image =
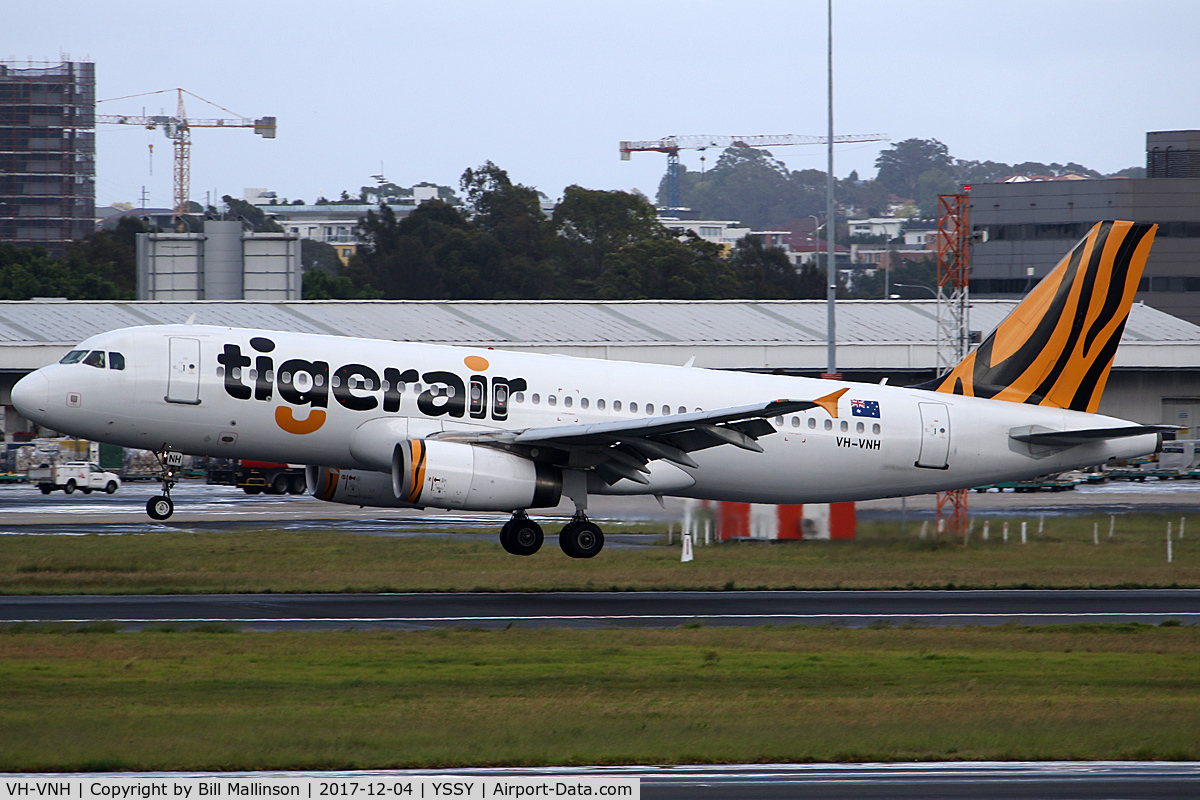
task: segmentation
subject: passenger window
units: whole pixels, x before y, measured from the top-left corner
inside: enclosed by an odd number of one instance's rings
[[[881,428],[879,424],[875,423],[872,427],[872,433],[876,435],[880,434]]]
[[[548,405],[552,406],[556,406],[557,402],[557,399],[555,395],[549,395],[547,399]]]
[[[654,414],[654,405],[648,403],[645,408],[647,408],[645,414],[650,415]]]
[[[811,430],[816,428],[816,421],[815,417],[808,417],[808,426]]]
[[[597,406],[598,410],[604,410],[606,405],[604,399],[599,399],[597,402]]]
[[[667,404],[661,407],[661,414],[664,416],[670,415],[670,408]]]
[[[849,426],[847,421],[843,420],[840,424],[840,431],[844,432],[848,431]]]
[[[681,406],[677,408],[677,413],[682,414],[686,413],[686,408],[682,406]]]
[[[832,430],[833,426],[832,421],[833,420],[827,419],[824,422],[824,429],[827,431]]]
[[[83,359],[87,354],[88,351],[84,350],[74,350],[65,355],[59,362],[61,364],[72,364],[77,363]]]
[[[582,398],[580,402],[581,408],[586,409],[589,407],[589,402],[588,398]]]
[[[515,392],[512,397],[513,401],[517,403],[524,403],[524,394],[521,392]]]
[[[799,417],[793,416],[791,419],[791,425],[795,428],[800,426]]]
[[[776,416],[773,421],[776,427],[782,427],[784,423],[784,418],[781,416]]]
[[[109,368],[116,370],[125,370],[125,359],[122,353],[110,351],[108,355],[109,357]]]
[[[105,366],[105,355],[103,351],[91,351],[83,361],[83,364],[103,369]]]
[[[637,413],[638,409],[638,404],[635,402],[631,402],[629,405],[629,409],[630,413]]]
[[[531,399],[533,404],[536,405],[540,404],[540,395],[537,393],[533,393]]]
[[[858,422],[856,426],[856,433],[863,433],[865,429],[864,423]]]
[[[613,410],[617,412],[621,411],[622,407],[622,402],[619,400],[614,400],[613,403]]]
[[[573,405],[573,398],[569,395],[564,397],[564,405],[569,408]]]

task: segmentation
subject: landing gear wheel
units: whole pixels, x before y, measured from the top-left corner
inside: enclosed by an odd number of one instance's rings
[[[603,533],[599,527],[585,518],[576,518],[567,524],[560,533],[559,538],[560,547],[567,556],[574,558],[592,558],[602,550],[604,543]]]
[[[541,547],[544,541],[544,535],[540,526],[526,517],[515,517],[505,524],[501,531],[500,537],[502,546],[506,551],[514,555],[527,556],[535,554]]]
[[[76,489],[76,482],[71,478],[64,487],[64,492],[67,494],[72,494]]]
[[[173,502],[167,495],[160,495],[149,499],[146,506],[147,513],[152,519],[160,521],[167,519],[173,515]]]

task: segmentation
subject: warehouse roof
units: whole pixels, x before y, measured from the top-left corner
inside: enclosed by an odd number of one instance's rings
[[[824,301],[311,301],[270,303],[247,301],[83,301],[33,300],[0,302],[0,370],[25,370],[50,362],[70,346],[94,334],[123,327],[184,322],[194,314],[196,323],[397,340],[479,345],[521,350],[676,364],[695,354],[697,366],[755,368],[821,369],[825,361],[826,308]],[[936,308],[934,300],[839,301],[836,325],[841,369],[930,369],[935,364]],[[1118,368],[1200,368],[1200,327],[1138,303],[1132,310],[1117,358]],[[1016,305],[1011,300],[974,300],[971,309],[971,328],[987,332]]]

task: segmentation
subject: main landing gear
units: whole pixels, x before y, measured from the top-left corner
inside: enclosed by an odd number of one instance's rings
[[[602,550],[604,543],[604,536],[600,528],[581,513],[577,512],[570,522],[563,528],[559,535],[559,545],[564,553],[573,558],[592,558]],[[515,555],[528,556],[538,552],[544,542],[544,534],[540,526],[529,518],[524,511],[518,511],[503,527],[500,534],[500,542],[505,551]]]
[[[170,497],[170,491],[178,481],[178,473],[182,466],[183,453],[164,450],[154,453],[162,468],[162,494],[151,498],[147,501],[146,508],[147,514],[156,521],[166,520],[173,515],[173,502]]]

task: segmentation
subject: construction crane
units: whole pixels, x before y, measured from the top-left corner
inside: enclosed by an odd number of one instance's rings
[[[971,237],[969,221],[969,194],[963,193],[938,195],[937,257],[937,377],[943,377],[969,354],[973,340],[969,322],[969,282]],[[936,503],[937,533],[960,537],[965,544],[968,527],[968,489],[958,489],[938,493]]]
[[[657,152],[666,153],[668,157],[667,188],[667,208],[678,208],[680,204],[679,183],[679,151],[685,149],[705,150],[709,148],[722,148],[739,147],[754,148],[811,144],[827,144],[828,137],[785,134],[777,135],[732,136],[708,135],[670,136],[659,140],[629,141],[620,142],[620,160],[630,160],[632,152]],[[834,135],[833,143],[850,143],[886,141],[890,138],[883,134],[864,134],[860,135]]]
[[[276,116],[266,116],[253,120],[233,112],[181,88],[177,88],[111,99],[103,102],[174,92],[177,96],[177,107],[175,116],[96,115],[97,123],[135,125],[151,129],[161,128],[168,139],[172,140],[174,145],[173,184],[173,207],[176,220],[180,220],[188,211],[190,196],[190,166],[191,128],[252,128],[256,134],[268,138],[276,138]],[[185,94],[229,113],[235,118],[219,118],[201,119],[188,117],[184,101]]]

